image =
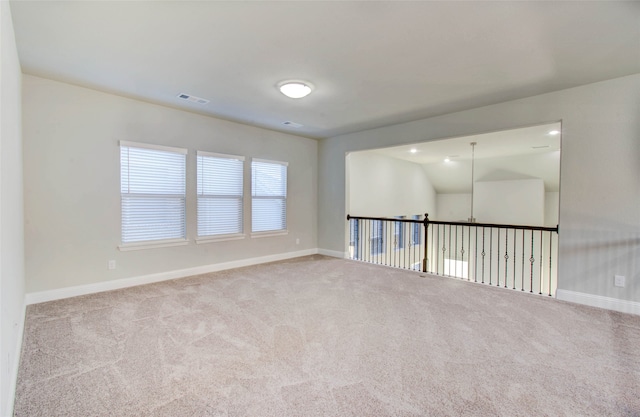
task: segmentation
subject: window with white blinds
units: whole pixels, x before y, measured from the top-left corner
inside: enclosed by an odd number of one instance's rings
[[[244,157],[218,154],[198,151],[197,156],[197,228],[199,237],[212,237],[224,235],[239,234],[243,232],[243,177]]]
[[[121,165],[121,204],[122,226],[122,244],[129,244],[186,238],[185,216],[186,170],[186,149],[120,141]]]
[[[287,185],[287,163],[254,159],[252,161],[252,232],[286,231],[286,207]]]

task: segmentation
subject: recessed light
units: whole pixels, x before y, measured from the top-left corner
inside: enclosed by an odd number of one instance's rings
[[[311,93],[312,89],[311,84],[307,82],[290,80],[291,81],[284,81],[277,84],[278,88],[281,93],[288,97],[297,99],[298,98],[302,98],[306,96]]]
[[[448,157],[444,159],[444,162],[450,162],[451,161],[450,158],[448,158]]]
[[[417,151],[417,149],[415,148],[413,148],[409,151],[413,154],[415,154]]]
[[[560,134],[560,131],[558,130],[552,130],[548,132],[548,134],[554,136]]]

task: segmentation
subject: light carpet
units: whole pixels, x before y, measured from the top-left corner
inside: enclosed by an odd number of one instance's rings
[[[640,416],[640,318],[478,284],[321,256],[313,256],[28,306],[15,407],[15,416],[359,416]]]

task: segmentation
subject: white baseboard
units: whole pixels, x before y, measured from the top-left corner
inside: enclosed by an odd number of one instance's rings
[[[31,293],[27,293],[25,297],[25,301],[27,305],[84,295],[125,288],[180,278],[201,274],[248,266],[305,256],[316,254],[320,251],[316,248],[292,252],[245,259],[215,264],[206,265],[184,269],[164,272],[129,278],[121,279],[90,284]]]
[[[557,299],[586,305],[596,307],[632,314],[640,315],[640,303],[636,302],[589,294],[560,289],[557,289],[556,294]]]
[[[347,258],[347,254],[344,252],[330,250],[324,249],[318,249],[318,254],[333,257],[344,259]]]
[[[11,372],[11,379],[9,382],[9,393],[6,406],[7,416],[13,416],[18,373],[22,349],[22,345],[24,334],[26,314],[26,309],[27,305],[25,300],[22,307],[22,312],[20,320],[18,324],[18,331],[13,361]]]

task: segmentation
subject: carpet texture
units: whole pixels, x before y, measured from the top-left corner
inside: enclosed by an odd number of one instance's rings
[[[16,397],[15,416],[279,416],[640,416],[640,318],[487,286],[333,258],[313,256],[28,306]]]

